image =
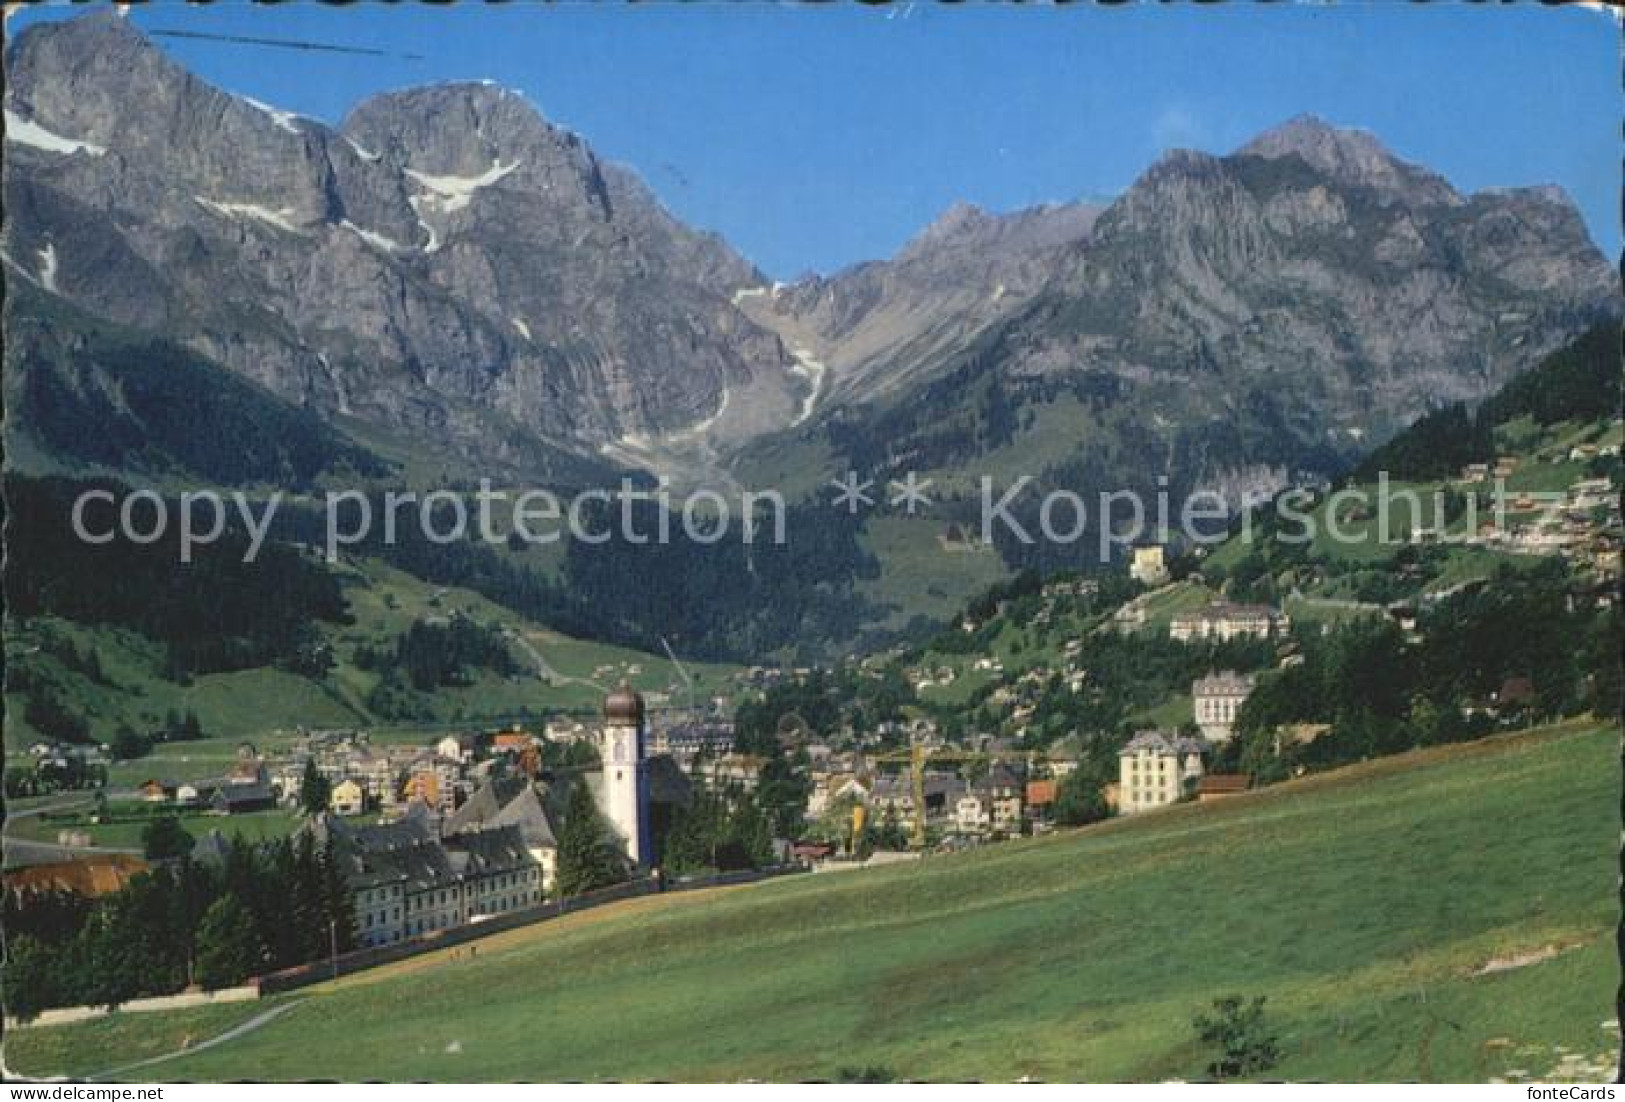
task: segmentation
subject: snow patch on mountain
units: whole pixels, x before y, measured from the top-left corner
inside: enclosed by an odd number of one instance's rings
[[[826,365],[805,349],[794,347],[791,351],[794,361],[790,370],[809,381],[810,387],[796,418],[792,423],[792,427],[803,423],[810,417],[822,393],[823,385],[827,372]]]
[[[347,219],[341,222],[342,226],[355,234],[365,242],[381,250],[391,254],[408,250],[410,247],[387,236],[358,226]]]
[[[381,159],[381,155],[366,148],[345,135],[343,139],[359,157],[368,162],[376,162]]]
[[[449,213],[465,208],[476,192],[495,183],[518,168],[521,162],[505,164],[498,160],[485,172],[477,176],[433,175],[406,169],[405,174],[434,194],[421,199],[436,205],[441,212]]]
[[[419,196],[410,196],[407,201],[417,216],[419,225],[428,234],[428,241],[423,247],[424,253],[434,253],[439,249],[442,243],[434,226],[423,217],[422,201],[427,197]]]
[[[66,137],[49,130],[31,119],[25,119],[9,109],[4,109],[5,139],[26,146],[60,154],[70,154],[84,152],[92,156],[103,156],[107,151],[105,147],[85,141]]]
[[[290,220],[295,213],[294,208],[287,207],[274,210],[257,204],[219,201],[200,196],[193,196],[196,202],[219,215],[236,220],[247,217],[292,234],[299,234],[303,231]]]
[[[58,269],[58,259],[54,244],[49,243],[37,251],[41,264],[39,275],[39,283],[45,290],[55,293],[57,289],[56,277]]]
[[[271,118],[278,128],[290,133],[297,134],[301,132],[297,124],[300,117],[293,113],[280,109],[243,95],[242,101],[253,107]]]

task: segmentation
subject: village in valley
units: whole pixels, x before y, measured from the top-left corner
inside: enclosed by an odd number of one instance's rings
[[[1381,5],[1259,5],[1211,19],[1184,5],[1061,5],[1017,19],[995,5],[855,5],[806,20],[728,4],[628,19],[608,5],[360,6],[336,21],[266,6],[123,0],[5,7],[3,768],[0,772],[0,1074],[36,1082],[611,1083],[1492,1082],[1586,1082],[1620,1075],[1618,813],[1625,684],[1625,541],[1617,129],[1592,107],[1618,94],[1618,20],[1587,4],[1401,19]]]
[[[1182,804],[1222,800],[1385,748],[1323,752],[1342,717],[1300,699],[1248,709],[1261,684],[1301,674],[1351,629],[1366,643],[1425,654],[1480,615],[1469,603],[1443,621],[1440,613],[1522,581],[1506,565],[1550,563],[1571,613],[1608,613],[1620,575],[1618,490],[1612,474],[1585,473],[1538,514],[1518,493],[1508,531],[1467,530],[1457,547],[1503,555],[1497,570],[1460,580],[1415,552],[1440,546],[1435,528],[1414,525],[1400,542],[1398,568],[1416,583],[1396,600],[1330,596],[1323,567],[1291,567],[1264,587],[1242,584],[1233,540],[1210,554],[1143,543],[1115,573],[1013,579],[972,602],[936,640],[818,667],[738,667],[721,687],[698,699],[686,669],[673,658],[669,683],[642,694],[630,682],[652,676],[640,663],[595,667],[601,704],[494,724],[455,724],[434,732],[302,729],[263,748],[243,738],[220,775],[181,781],[154,771],[118,794],[96,787],[92,804],[42,805],[13,850],[7,891],[103,894],[123,890],[142,869],[184,861],[222,869],[242,846],[313,845],[342,879],[352,925],[328,947],[333,953],[418,945],[494,920],[531,921],[558,913],[559,902],[634,884],[653,891],[711,877],[860,868],[997,843]],[[1556,699],[1512,655],[1509,675],[1450,705],[1460,713],[1433,720],[1443,742],[1567,715],[1590,699],[1587,679]],[[111,749],[37,743],[28,775],[65,795],[91,791]],[[1617,442],[1552,453],[1591,472],[1617,463]],[[1456,488],[1517,477],[1517,457],[1461,471]],[[1286,596],[1277,602],[1239,599],[1264,589]]]

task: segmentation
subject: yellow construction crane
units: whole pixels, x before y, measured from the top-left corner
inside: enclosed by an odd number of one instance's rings
[[[924,776],[928,762],[959,764],[1030,759],[1033,755],[1014,752],[981,752],[950,749],[929,750],[921,740],[915,738],[907,751],[869,755],[869,760],[876,763],[908,764],[911,776],[911,793],[914,812],[910,838],[910,847],[922,851],[926,846],[926,805],[924,789]]]

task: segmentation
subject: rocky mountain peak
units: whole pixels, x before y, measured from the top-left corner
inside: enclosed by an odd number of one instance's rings
[[[419,87],[372,96],[354,107],[340,126],[340,132],[370,152],[426,174],[447,175],[475,174],[496,160],[511,163],[542,150],[581,147],[576,138],[552,126],[521,94],[490,82],[466,81]]]
[[[7,271],[97,317],[155,334],[294,401],[519,469],[601,469],[601,464],[709,463],[761,433],[816,431],[815,414],[907,402],[959,369],[982,371],[1002,387],[1120,405],[1127,415],[1155,410],[1153,382],[1207,387],[1186,413],[1192,425],[1256,383],[1302,397],[1304,441],[1346,422],[1367,431],[1441,397],[1471,396],[1617,305],[1617,283],[1572,207],[1536,190],[1459,197],[1442,178],[1392,156],[1372,136],[1300,117],[1225,157],[1180,150],[1166,155],[1107,210],[1069,202],[1000,213],[956,203],[895,257],[790,288],[775,288],[725,241],[682,224],[630,171],[607,164],[518,93],[484,82],[447,83],[376,96],[358,105],[337,129],[213,87],[182,69],[123,20],[105,13],[30,27],[9,47],[5,186]]]
[[[1047,203],[1002,214],[992,213],[977,205],[961,201],[954,204],[905,245],[895,259],[896,264],[917,261],[945,251],[971,249],[1001,253],[1026,252],[1076,241],[1086,237],[1103,208],[1096,204],[1081,202]]]
[[[674,433],[701,450],[708,434],[748,434],[790,422],[808,390],[774,335],[752,326],[728,301],[761,275],[720,240],[680,224],[629,173],[604,164],[578,136],[550,122],[518,92],[480,81],[441,84],[371,97],[352,110],[339,129],[217,88],[185,71],[123,19],[107,13],[30,27],[9,49],[5,193],[8,267],[96,316],[152,330],[293,400],[474,451],[499,462],[552,468],[560,451],[598,463],[604,449]]]
[[[170,100],[180,93],[189,76],[126,21],[109,9],[71,20],[35,24],[24,29],[6,48],[6,108],[21,115],[71,129],[105,147],[117,136],[118,126],[131,102],[130,93],[156,94]]]
[[[955,202],[918,234],[914,241],[920,243],[950,240],[988,224],[992,217],[984,209],[974,204],[962,200]]]
[[[1340,165],[1365,160],[1392,159],[1386,150],[1370,132],[1353,128],[1341,128],[1314,114],[1304,113],[1293,117],[1259,134],[1240,149],[1242,153],[1272,157],[1295,153],[1318,167],[1329,170]]]
[[[1368,187],[1378,191],[1398,195],[1411,202],[1460,203],[1460,197],[1442,177],[1404,161],[1392,154],[1375,136],[1366,130],[1338,127],[1314,115],[1304,113],[1266,131],[1236,150],[1236,155],[1278,159],[1294,155],[1314,169],[1340,181]]]

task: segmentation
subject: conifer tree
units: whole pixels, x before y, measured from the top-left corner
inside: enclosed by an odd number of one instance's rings
[[[197,937],[196,980],[210,990],[237,985],[255,973],[265,960],[264,948],[259,939],[252,916],[235,896],[227,894],[215,901],[204,914],[200,922]]]
[[[577,783],[572,789],[567,807],[566,817],[559,841],[557,884],[560,895],[568,897],[625,880],[624,868],[608,841],[607,828],[585,783]]]

